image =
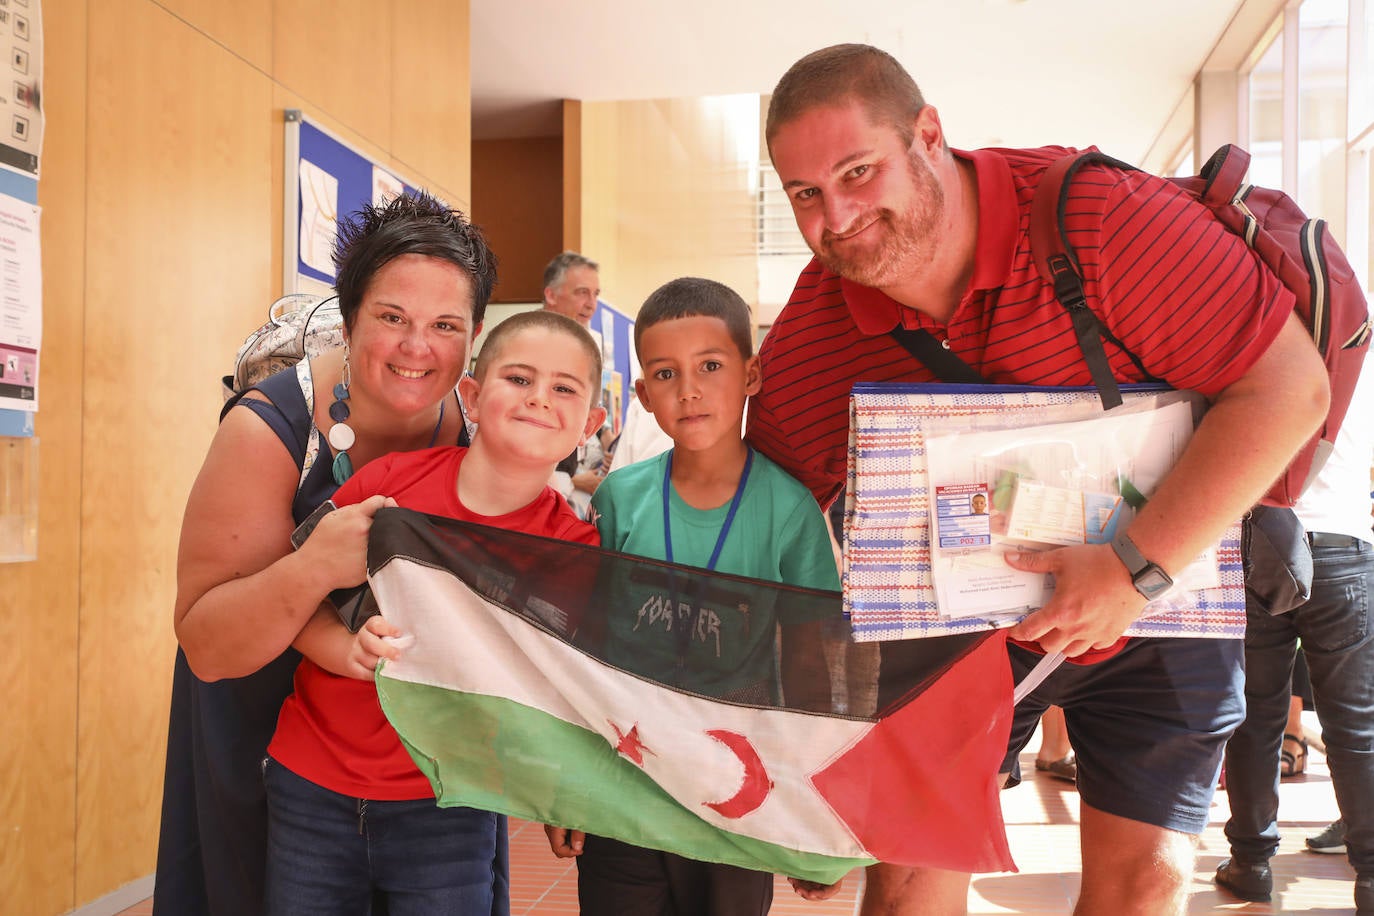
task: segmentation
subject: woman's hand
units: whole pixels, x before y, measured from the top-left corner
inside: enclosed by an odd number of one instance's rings
[[[368,538],[375,514],[382,508],[398,506],[393,498],[376,495],[358,503],[340,508],[324,516],[302,546],[299,552],[308,558],[322,580],[329,583],[329,590],[352,587],[365,581],[367,572],[366,559]]]
[[[324,532],[308,539],[301,551],[292,551],[290,536],[296,524],[291,511],[301,472],[274,432],[249,409],[234,408],[222,421],[188,499],[177,556],[177,595],[174,613],[175,632],[195,675],[205,680],[242,677],[257,671],[291,645],[331,590],[363,581],[366,533],[383,499],[334,513],[324,520]]]

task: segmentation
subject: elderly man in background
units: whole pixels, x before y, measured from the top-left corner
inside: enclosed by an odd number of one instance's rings
[[[577,252],[567,250],[554,257],[545,268],[543,278],[543,309],[563,315],[577,321],[595,337],[599,346],[605,347],[601,336],[590,328],[600,292],[598,263]],[[549,484],[583,512],[604,474],[599,449],[593,462],[583,446],[560,463]]]
[[[545,269],[543,277],[543,308],[573,319],[589,329],[600,292],[598,263],[576,252],[564,251],[551,260]]]

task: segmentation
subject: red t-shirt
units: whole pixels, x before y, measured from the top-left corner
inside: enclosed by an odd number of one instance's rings
[[[877,291],[842,279],[813,260],[800,276],[790,300],[759,349],[764,388],[750,400],[748,440],[808,487],[824,507],[836,497],[846,478],[850,389],[857,382],[929,383],[939,381],[888,333],[899,325],[928,331],[992,383],[1051,386],[1092,384],[1068,314],[1038,273],[1031,257],[1028,233],[1031,197],[1047,165],[1073,151],[1052,146],[1043,149],[955,151],[976,167],[979,223],[972,282],[946,325]],[[1143,362],[1151,375],[1175,387],[1215,395],[1242,376],[1274,340],[1293,308],[1293,296],[1261,263],[1257,255],[1198,203],[1170,182],[1142,173],[1087,166],[1072,183],[1064,213],[1067,232],[1079,258],[1087,299],[1107,330]],[[1124,349],[1104,339],[1107,358],[1118,381],[1146,380]]]
[[[298,775],[339,794],[378,800],[403,800],[434,797],[429,782],[416,767],[383,714],[373,682],[334,675],[305,658],[295,671],[294,692],[284,703],[269,751],[272,757]],[[418,451],[390,454],[365,465],[337,491],[333,498],[337,505],[349,505],[378,494],[394,498],[401,507],[524,533],[594,545],[600,544],[595,527],[579,519],[560,495],[547,487],[534,502],[514,512],[496,517],[476,515],[461,504],[457,494],[457,472],[468,449],[449,446]]]

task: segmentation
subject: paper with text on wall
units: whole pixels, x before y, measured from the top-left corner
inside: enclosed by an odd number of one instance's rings
[[[1051,576],[1012,569],[1003,557],[1009,551],[1110,542],[1120,527],[1129,525],[1140,494],[1151,494],[1180,457],[1193,431],[1192,409],[1183,402],[1140,410],[1115,412],[1084,420],[1005,430],[965,432],[926,437],[927,492],[933,493],[931,567],[937,604],[943,617],[1018,618],[1045,604],[1053,590]],[[1175,587],[1145,610],[1168,611],[1182,592],[1219,586],[1215,549],[1211,548],[1177,576]]]

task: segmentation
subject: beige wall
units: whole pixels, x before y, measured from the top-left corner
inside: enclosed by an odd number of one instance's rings
[[[601,263],[602,298],[633,317],[648,294],[668,280],[687,275],[704,276],[729,284],[752,305],[757,303],[758,282],[755,249],[755,182],[758,162],[758,103],[755,95],[668,100],[566,103],[564,114],[564,242]]]
[[[100,897],[153,871],[174,637],[170,625],[178,531],[184,499],[216,424],[219,373],[278,292],[281,273],[282,109],[296,108],[358,148],[484,219],[498,217],[500,203],[484,215],[471,190],[467,3],[444,0],[242,0],[48,0],[45,6],[47,132],[40,195],[44,265],[39,560],[0,566],[0,660],[10,683],[0,743],[0,899],[28,914],[60,913]],[[570,138],[558,152],[527,146],[534,195],[564,202],[548,209],[549,238],[497,247],[512,285],[562,247],[580,248],[602,261],[606,298],[630,313],[660,282],[687,273],[717,277],[753,300],[751,164],[736,158],[738,128],[713,101],[569,104]]]
[[[449,0],[49,0],[44,4],[46,133],[40,185],[44,271],[44,340],[41,371],[39,560],[0,567],[0,667],[8,676],[0,768],[0,909],[28,914],[62,913],[153,872],[174,637],[170,628],[178,528],[186,494],[216,425],[219,375],[279,290],[281,273],[282,109],[294,106],[366,153],[469,210],[468,3]]]
[[[473,220],[480,225],[498,260],[498,281],[492,300],[501,303],[539,301],[542,297],[542,272],[549,261],[563,249],[562,231],[563,141],[561,137],[541,137],[479,141],[472,143]]]

